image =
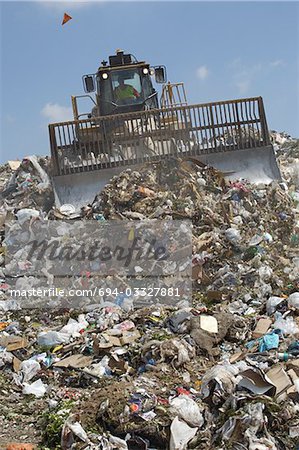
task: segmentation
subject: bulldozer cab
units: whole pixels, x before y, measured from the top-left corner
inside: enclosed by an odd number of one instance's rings
[[[88,93],[96,91],[97,107],[93,115],[97,116],[104,116],[141,111],[147,109],[151,109],[158,108],[158,98],[157,91],[153,88],[152,78],[155,74],[156,83],[165,83],[165,71],[163,67],[151,68],[148,63],[143,62],[133,61],[133,56],[129,54],[125,54],[121,51],[117,51],[116,55],[109,57],[109,66],[105,60],[103,61],[96,74],[83,76],[84,90]]]
[[[131,69],[111,70],[109,74],[106,72],[98,74],[97,79],[99,102],[99,107],[100,115],[103,116],[120,113],[132,112],[136,111],[143,110],[147,97],[154,93],[154,89],[149,79],[149,75],[144,75],[140,69],[136,67]],[[103,79],[103,75],[108,77]]]

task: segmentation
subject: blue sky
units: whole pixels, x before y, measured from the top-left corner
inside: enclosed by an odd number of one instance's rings
[[[264,99],[269,127],[299,137],[299,2],[110,2],[0,2],[1,25],[1,162],[31,154],[49,154],[47,123],[71,118],[70,95],[83,93],[81,76],[85,73],[94,73],[101,61],[120,48],[132,53],[140,60],[145,60],[154,65],[165,64],[169,81],[184,81],[189,103],[196,103],[262,95]],[[64,11],[74,18],[62,28],[61,23]],[[84,112],[89,109],[87,104],[82,104]]]

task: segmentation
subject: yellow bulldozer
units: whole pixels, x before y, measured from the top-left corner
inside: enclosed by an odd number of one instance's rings
[[[84,95],[72,96],[73,121],[49,124],[50,145],[53,168],[53,181],[57,205],[72,204],[77,207],[90,203],[113,176],[128,167],[135,167],[146,162],[155,162],[165,158],[195,158],[224,172],[231,178],[244,178],[252,182],[268,183],[275,179],[280,179],[280,173],[269,135],[262,97],[258,97],[191,105],[187,102],[184,84],[167,82],[165,66],[153,66],[143,61],[138,61],[133,55],[117,50],[115,55],[109,56],[109,62],[103,60],[96,73],[83,76]],[[79,103],[83,97],[91,102],[90,110],[86,113],[79,113]],[[162,84],[160,95],[154,86],[153,79],[158,84]]]

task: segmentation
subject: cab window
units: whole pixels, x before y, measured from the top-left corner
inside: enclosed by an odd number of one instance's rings
[[[112,86],[113,93],[120,85],[121,81],[119,80],[123,80],[124,84],[132,86],[138,93],[140,96],[141,92],[141,85],[140,76],[138,71],[126,70],[121,70],[111,74]]]

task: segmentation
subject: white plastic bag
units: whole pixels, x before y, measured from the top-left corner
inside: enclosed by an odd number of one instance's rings
[[[287,335],[291,334],[295,334],[299,332],[299,329],[295,321],[294,322],[294,318],[289,316],[286,319],[282,318],[277,319],[274,324],[274,328],[276,329],[280,329],[282,332],[282,333]]]
[[[89,439],[87,434],[77,419],[78,419],[77,415],[73,414],[68,417],[68,418],[64,424],[62,429],[61,436],[61,446],[62,450],[67,450],[73,448],[74,438],[75,435],[85,443],[90,443]]]
[[[68,322],[60,331],[60,333],[66,334],[70,337],[80,337],[80,333],[79,332],[83,329],[84,329],[89,325],[85,318],[84,314],[80,314],[78,318],[78,321],[74,319],[70,318]]]
[[[200,427],[204,424],[204,419],[199,407],[197,403],[192,399],[186,395],[181,395],[169,401],[172,414],[182,419],[186,422],[191,426],[196,427]]]
[[[43,397],[46,392],[47,388],[47,385],[44,384],[41,379],[38,379],[38,380],[32,383],[33,384],[24,383],[23,386],[23,394],[27,395],[32,394],[36,397],[39,398]]]
[[[264,265],[260,267],[258,271],[260,279],[265,282],[269,281],[271,278],[273,273],[272,269],[268,266],[266,265]]]
[[[58,345],[64,343],[68,343],[70,340],[70,335],[68,334],[55,331],[50,331],[46,332],[42,332],[38,334],[37,339],[38,345],[44,347],[50,347]]]
[[[0,301],[0,311],[6,312],[8,311],[12,311],[21,310],[22,308],[21,302],[17,300],[13,299],[9,300]],[[7,269],[7,264],[6,266],[6,271]]]
[[[83,369],[83,371],[87,373],[100,378],[105,376],[107,373],[111,372],[111,371],[108,364],[109,363],[109,359],[108,355],[107,355],[103,357],[101,361]]]
[[[68,343],[72,338],[80,337],[80,331],[85,328],[90,324],[86,320],[84,315],[80,314],[77,320],[70,318],[68,322],[59,332],[55,331],[51,331],[43,332],[39,333],[37,340],[38,340],[38,345],[48,347],[64,343]]]
[[[112,445],[112,448],[115,449],[124,450],[128,450],[128,447],[126,441],[117,437],[111,435],[110,437],[109,435],[109,441]]]
[[[22,382],[25,383],[31,380],[38,372],[41,368],[40,364],[35,360],[33,359],[28,359],[30,360],[22,361],[22,362],[20,366],[20,370],[22,374]]]
[[[87,434],[79,422],[74,422],[76,423],[68,423],[67,425],[70,430],[80,439],[84,442],[88,442],[88,438]]]
[[[192,428],[184,422],[179,420],[176,416],[172,422],[170,429],[171,433],[170,441],[169,450],[186,450],[188,442],[196,435],[198,428]]]
[[[16,214],[18,221],[21,225],[28,220],[29,220],[32,218],[36,218],[40,216],[40,215],[39,211],[33,209],[25,208],[24,209],[20,209]]]
[[[231,394],[235,391],[235,387],[237,383],[237,375],[242,371],[246,370],[247,366],[246,361],[241,361],[234,364],[227,363],[214,366],[206,371],[202,379],[201,391],[201,395],[205,398],[209,397],[213,393],[210,391],[217,392],[218,396],[222,396],[226,398],[230,394]],[[211,383],[212,379],[214,382],[214,388],[211,388]]]
[[[240,231],[236,228],[229,228],[225,231],[225,235],[228,240],[232,243],[234,244],[238,244],[241,240],[242,239],[241,236]]]
[[[284,301],[284,298],[277,297],[275,296],[271,296],[267,301],[266,307],[267,313],[268,315],[272,315],[276,310],[276,308],[280,303]]]
[[[6,363],[12,363],[14,357],[12,353],[8,352],[7,351],[6,349],[2,347],[0,350],[0,368],[4,366],[5,366]]]
[[[299,310],[299,292],[293,292],[288,298],[288,307],[290,308],[294,308],[298,310]]]

